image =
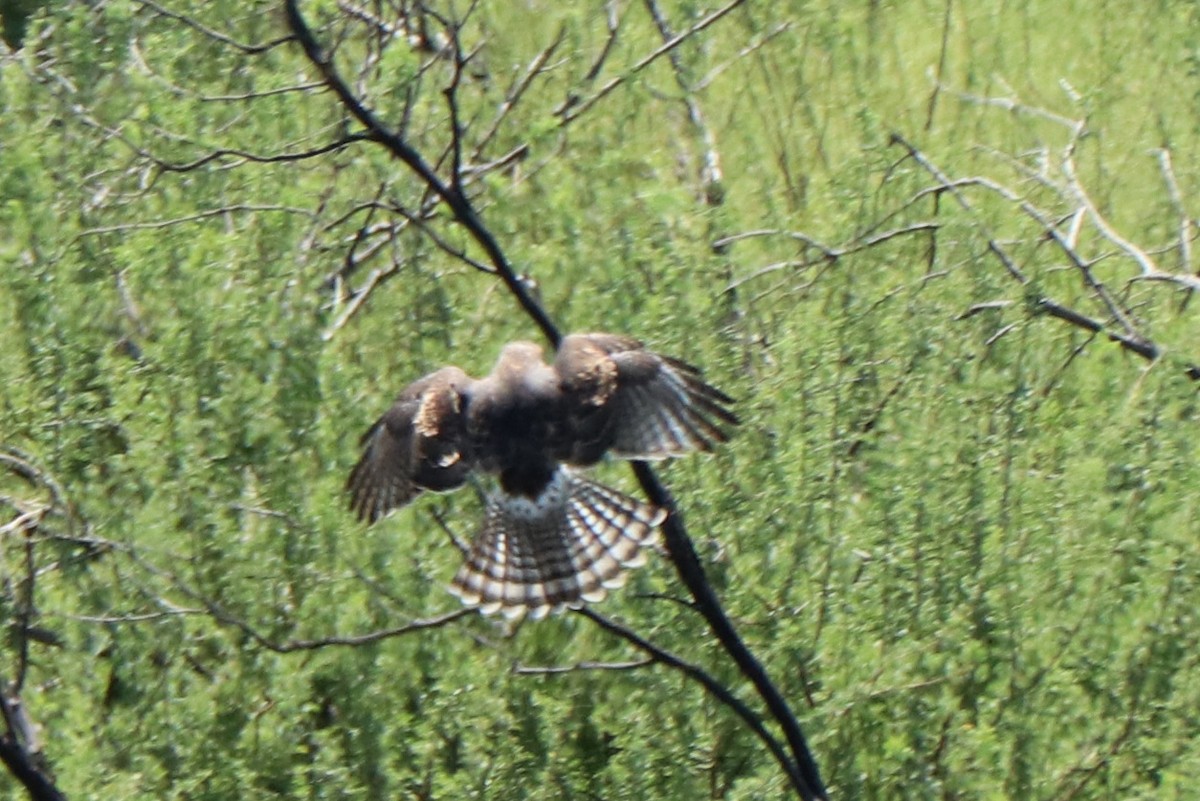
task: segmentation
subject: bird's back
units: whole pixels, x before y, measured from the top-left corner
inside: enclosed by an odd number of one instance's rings
[[[468,409],[468,429],[475,447],[477,465],[485,471],[498,474],[505,492],[536,498],[552,478],[557,464],[553,456],[555,439],[561,426],[562,398],[556,373],[540,359],[541,349],[529,343],[515,343],[505,348],[493,372],[474,386]]]

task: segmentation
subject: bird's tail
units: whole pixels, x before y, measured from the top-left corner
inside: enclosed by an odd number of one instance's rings
[[[535,619],[564,606],[576,608],[603,599],[607,590],[624,584],[624,570],[644,564],[643,547],[657,537],[657,526],[667,517],[665,511],[580,476],[562,467],[536,499],[499,493],[488,499],[484,524],[466,560],[454,578],[450,589],[467,605],[478,605],[484,613],[500,612],[514,618],[527,612]]]

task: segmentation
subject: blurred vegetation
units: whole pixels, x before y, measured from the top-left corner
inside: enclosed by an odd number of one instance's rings
[[[460,31],[474,58],[457,94],[459,119],[476,165],[519,153],[469,184],[484,219],[564,329],[627,332],[696,363],[739,400],[744,424],[728,448],[663,467],[729,612],[797,710],[835,798],[1184,798],[1200,780],[1200,571],[1196,388],[1185,367],[1200,360],[1198,307],[1176,281],[1145,281],[1130,254],[1078,213],[1083,201],[1053,182],[1068,162],[1103,218],[1168,272],[1190,274],[1200,172],[1200,16],[1193,2],[764,3],[751,0],[640,70],[633,67],[665,41],[651,7],[679,33],[716,8],[682,2],[615,4],[618,34],[592,78],[612,24],[606,4],[482,3]],[[438,521],[465,538],[479,512],[470,492],[428,498],[368,530],[351,519],[341,490],[362,430],[410,379],[446,362],[485,372],[503,341],[535,332],[496,281],[438,247],[471,249],[401,166],[364,141],[310,159],[259,160],[318,148],[354,130],[286,34],[276,2],[57,3],[32,17],[23,44],[0,62],[0,480],[6,682],[16,682],[60,787],[72,798],[765,798],[788,797],[784,777],[738,720],[678,674],[658,667],[529,676],[512,668],[636,659],[629,647],[574,614],[516,628],[476,615],[365,645],[289,648],[287,644],[380,631],[456,609],[444,587],[460,559]],[[372,106],[443,170],[449,166],[445,62],[324,2],[302,3]],[[599,608],[749,694],[693,613],[654,594],[681,594],[669,565],[655,558]],[[978,182],[963,185],[970,212],[938,184],[892,137],[899,133],[951,179],[987,178],[1044,210],[1161,356],[1150,363],[1040,310],[1045,296],[1122,330],[1081,272],[1018,205]],[[553,42],[559,42],[518,102],[501,116],[503,101]],[[1011,254],[1028,280],[1017,284],[988,245]],[[589,107],[580,105],[617,76],[625,80]]]

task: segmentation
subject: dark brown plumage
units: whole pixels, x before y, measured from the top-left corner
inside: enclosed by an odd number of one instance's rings
[[[393,406],[363,435],[363,454],[347,481],[353,510],[368,523],[413,500],[421,491],[448,491],[460,487],[474,469],[499,476],[499,490],[487,500],[484,523],[451,587],[465,603],[515,616],[527,611],[537,618],[552,609],[601,599],[607,589],[622,584],[624,568],[642,564],[641,547],[653,538],[666,512],[583,477],[571,468],[592,466],[607,454],[626,459],[662,459],[694,450],[706,451],[728,438],[721,426],[737,424],[729,397],[702,380],[699,370],[683,362],[645,350],[639,340],[596,332],[565,337],[551,366],[544,362],[542,348],[528,341],[506,344],[491,374],[475,380],[456,367],[444,367],[403,389]]]

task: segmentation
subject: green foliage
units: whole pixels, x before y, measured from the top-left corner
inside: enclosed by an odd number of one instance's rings
[[[1083,225],[1078,246],[1106,257],[1091,266],[1165,353],[1152,365],[1043,311],[1045,296],[1120,328],[1018,205],[975,184],[967,212],[948,194],[916,196],[936,182],[891,140],[898,132],[954,178],[985,176],[1067,219],[1074,210],[1036,172],[1072,146],[1080,181],[1108,221],[1167,269],[1194,272],[1176,238],[1200,188],[1196,12],[1191,3],[1023,3],[747,3],[672,51],[721,155],[716,187],[701,178],[706,144],[667,57],[633,68],[663,40],[643,5],[622,5],[620,33],[594,79],[585,78],[609,39],[606,4],[484,4],[462,28],[464,50],[481,48],[456,97],[471,166],[529,150],[467,187],[489,227],[565,329],[626,331],[696,363],[738,399],[744,426],[716,455],[663,465],[712,579],[739,627],[797,710],[836,798],[1184,798],[1200,778],[1197,749],[1200,480],[1196,448],[1196,306],[1167,284],[1139,280],[1113,244]],[[533,332],[496,281],[446,252],[484,258],[401,165],[367,141],[307,159],[293,158],[356,130],[284,33],[278,3],[176,2],[169,17],[142,3],[51,4],[0,70],[0,447],[35,473],[0,477],[4,519],[49,508],[36,529],[4,528],[1,605],[15,655],[22,619],[38,628],[21,690],[62,788],[72,799],[383,798],[593,799],[789,797],[779,769],[732,713],[665,668],[530,675],[512,668],[633,660],[629,648],[574,614],[516,627],[476,616],[362,645],[312,642],[385,630],[457,608],[444,588],[459,559],[440,525],[466,538],[480,510],[470,492],[427,498],[367,530],[346,512],[342,486],[363,429],[410,379],[444,362],[486,371],[501,342]],[[354,87],[444,174],[449,162],[445,62],[315,1],[301,4]],[[694,613],[652,595],[683,593],[664,558],[655,558],[600,607],[753,698]],[[938,225],[828,258],[789,231],[838,248],[863,235],[922,222]],[[504,117],[498,111],[534,60],[560,36],[544,70]],[[676,33],[709,12],[691,2],[661,4]],[[559,112],[620,77],[622,84],[567,125]],[[1173,198],[1151,148],[1170,149],[1179,198]],[[988,248],[1000,242],[1029,280],[1017,285]],[[1088,121],[1078,141],[1053,115]],[[29,553],[37,569],[32,598],[24,596]],[[603,467],[604,478],[630,486],[622,469]],[[419,226],[393,211],[426,211]]]

